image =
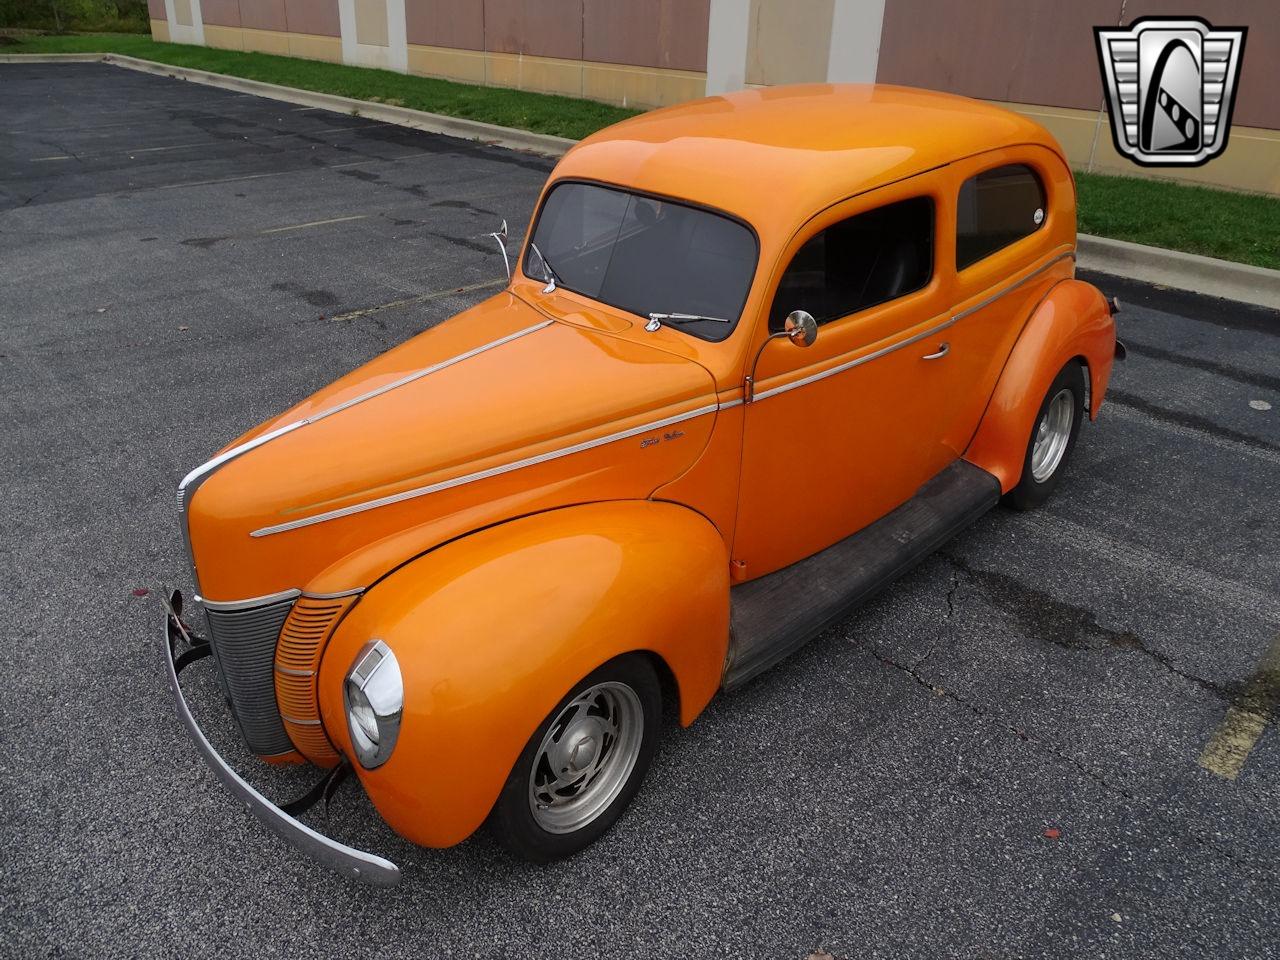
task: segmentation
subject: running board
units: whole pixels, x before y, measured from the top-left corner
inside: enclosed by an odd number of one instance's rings
[[[736,586],[731,591],[731,634],[730,651],[722,685],[725,690],[733,690],[784,659],[822,631],[889,584],[988,511],[1000,499],[1001,485],[995,476],[963,460],[957,460],[921,487],[913,498],[869,526],[814,555],[764,577]]]

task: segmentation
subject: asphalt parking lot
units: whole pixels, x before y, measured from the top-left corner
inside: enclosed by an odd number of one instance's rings
[[[571,861],[540,869],[512,861],[483,834],[450,851],[419,850],[393,835],[351,787],[339,795],[326,830],[401,863],[406,881],[389,892],[355,887],[317,868],[250,821],[204,766],[174,716],[157,649],[159,583],[189,586],[172,496],[178,479],[230,439],[358,364],[497,290],[504,271],[488,233],[504,216],[518,235],[552,163],[525,155],[97,64],[0,65],[0,578],[0,805],[5,819],[0,894],[0,954],[8,956],[163,956],[804,957],[820,949],[839,957],[1275,957],[1280,929],[1280,736],[1272,727],[1280,682],[1280,316],[1260,310],[1100,280],[1126,302],[1120,332],[1131,348],[1098,424],[1085,426],[1070,473],[1052,501],[1034,514],[996,510],[877,600],[743,691],[719,699],[689,731],[671,730],[632,812],[601,843]],[[311,781],[305,772],[268,770],[241,750],[204,664],[183,675],[212,741],[270,796],[286,800]]]

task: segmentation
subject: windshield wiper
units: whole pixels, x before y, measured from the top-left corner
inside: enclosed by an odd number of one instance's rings
[[[683,313],[668,313],[652,312],[648,314],[649,319],[645,326],[645,331],[652,332],[657,330],[664,324],[679,324],[700,321],[709,321],[723,323],[732,323],[730,319]]]
[[[558,284],[562,283],[562,280],[535,242],[531,240],[530,246],[543,263],[548,275],[546,287],[542,291],[545,295],[554,292]]]

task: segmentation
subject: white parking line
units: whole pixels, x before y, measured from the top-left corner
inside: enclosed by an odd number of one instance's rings
[[[343,222],[366,219],[369,215],[354,215],[314,221],[298,224],[266,229],[259,231],[260,235],[272,234]]]
[[[348,321],[385,310],[423,303],[451,295],[459,295],[506,284],[508,281],[504,278],[495,278],[462,287],[452,287],[442,290],[434,291],[336,315],[329,319],[334,322]]]

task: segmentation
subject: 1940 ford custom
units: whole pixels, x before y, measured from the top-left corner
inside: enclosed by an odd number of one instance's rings
[[[215,772],[266,825],[331,867],[369,883],[396,883],[394,864],[321,835],[258,793],[221,759],[190,716],[177,671],[209,652],[245,742],[262,759],[327,767],[313,800],[352,770],[382,817],[405,838],[434,848],[458,843],[487,821],[512,852],[540,862],[574,853],[607,831],[638,790],[653,753],[664,697],[687,726],[715,695],[759,675],[1003,499],[1021,510],[1040,504],[1060,481],[1083,419],[1097,417],[1115,357],[1114,304],[1074,276],[1075,188],[1060,146],[1034,121],[975,101],[900,87],[819,85],[743,92],[647,113],[589,137],[563,157],[545,186],[506,289],[379,357],[238,440],[181,481],[178,499],[209,636],[204,642],[182,618],[180,594],[172,595],[163,644],[179,715]]]

